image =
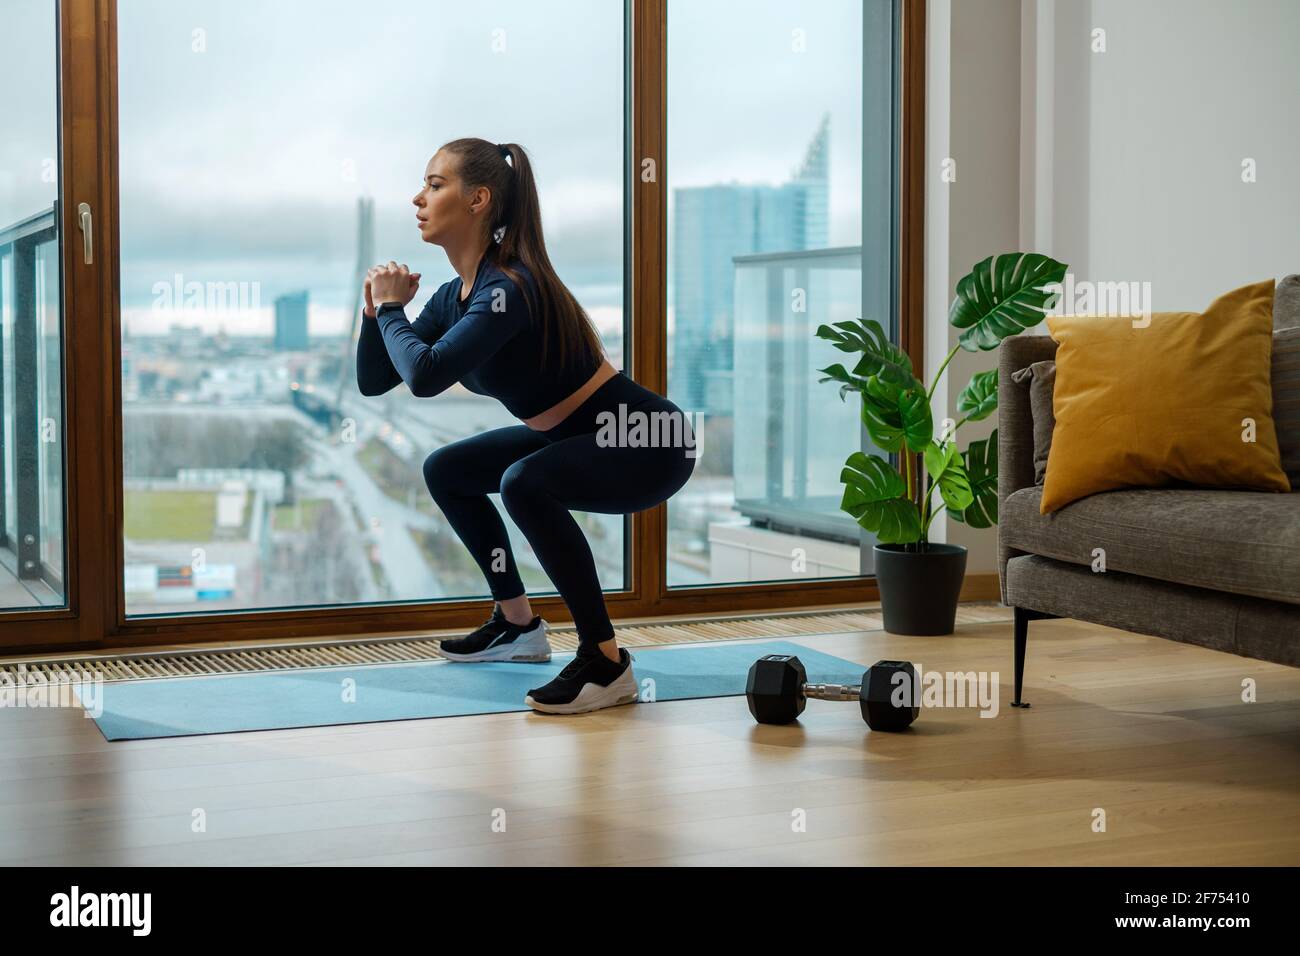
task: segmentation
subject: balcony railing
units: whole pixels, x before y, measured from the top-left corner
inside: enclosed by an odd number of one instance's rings
[[[42,344],[42,300],[38,271],[43,265],[42,247],[52,244],[57,274],[59,205],[57,201],[48,209],[0,229],[0,310],[3,314],[4,335],[0,335],[0,494],[0,562],[43,604],[62,600],[30,585],[40,581],[62,596],[63,561],[62,348],[61,324],[55,341]],[[56,310],[61,287],[49,288],[48,280],[43,287],[46,300],[52,296]],[[51,398],[58,402],[58,410],[46,408]],[[42,422],[42,412],[54,425]]]
[[[758,527],[857,545],[867,534],[839,506],[843,491],[839,478],[846,456],[864,448],[859,406],[852,396],[842,402],[835,382],[819,383],[819,368],[844,361],[848,356],[814,334],[819,325],[855,319],[862,315],[862,246],[848,246],[805,251],[792,251],[735,256],[735,344],[733,370],[736,508]]]

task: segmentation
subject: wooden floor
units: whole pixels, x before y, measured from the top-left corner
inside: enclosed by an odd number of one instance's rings
[[[810,702],[799,726],[757,726],[739,697],[637,705],[570,718],[523,713],[213,736],[107,743],[91,721],[70,710],[0,710],[0,864],[138,864],[1069,864],[1300,864],[1300,670],[1069,621],[1047,621],[1031,628],[1025,710],[1011,709],[1010,624],[965,625],[951,638],[903,638],[866,631],[797,639],[820,650],[869,664],[880,658],[907,658],[926,671],[999,670],[1001,707],[991,720],[970,709],[930,710],[905,734],[870,733],[852,703]],[[1243,679],[1257,684],[1257,703],[1241,702]],[[1093,831],[1097,809],[1105,811],[1105,832]],[[207,831],[192,829],[199,810]]]

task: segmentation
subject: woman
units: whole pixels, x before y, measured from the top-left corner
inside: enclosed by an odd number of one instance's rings
[[[544,247],[536,185],[528,158],[521,146],[464,137],[443,145],[427,164],[422,190],[413,198],[421,239],[442,247],[459,276],[439,287],[412,323],[403,311],[418,289],[420,275],[393,261],[368,271],[356,375],[362,395],[377,396],[404,381],[415,396],[432,397],[458,381],[474,392],[496,398],[523,423],[471,436],[435,450],[423,463],[428,490],[483,571],[495,602],[491,619],[468,636],[440,643],[451,661],[549,661],[546,621],[532,614],[501,517],[487,495],[496,491],[570,610],[580,639],[577,655],[552,681],[528,692],[524,703],[544,713],[581,713],[638,699],[629,653],[618,647],[605,604],[591,550],[570,510],[626,515],[664,502],[687,482],[694,467],[694,433],[677,405],[638,384],[609,364],[590,318],[555,273]],[[660,424],[676,418],[676,427],[660,429],[676,441],[645,443],[644,437],[610,436],[607,423],[634,420],[636,412]]]

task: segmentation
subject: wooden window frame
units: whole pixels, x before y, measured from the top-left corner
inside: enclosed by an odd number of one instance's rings
[[[61,85],[61,195],[66,349],[68,608],[0,612],[0,649],[3,653],[258,641],[304,641],[360,635],[388,636],[478,625],[484,613],[482,599],[345,607],[310,607],[126,619],[123,586],[123,520],[118,189],[116,0],[59,0]],[[660,394],[666,393],[667,173],[666,0],[627,0],[631,14],[624,73],[631,88],[632,114],[626,142],[626,187],[632,213],[627,275],[632,305],[632,377]],[[667,504],[633,514],[627,590],[605,592],[612,619],[776,609],[803,606],[865,603],[879,599],[874,576],[668,588],[666,578]],[[925,81],[925,0],[894,0],[899,32],[898,316],[899,341],[918,368],[923,367],[923,268]],[[94,210],[95,265],[84,265],[75,211],[79,202],[89,202]],[[554,621],[568,620],[567,608],[557,595],[530,598],[537,612]],[[655,181],[644,183],[638,172],[645,157],[655,160]]]

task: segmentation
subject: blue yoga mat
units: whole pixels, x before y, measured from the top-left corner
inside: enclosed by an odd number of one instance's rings
[[[427,662],[310,669],[220,676],[116,682],[102,684],[102,714],[92,715],[107,740],[140,739],[525,711],[523,699],[528,690],[550,681],[574,655],[566,652],[548,664]],[[857,683],[866,666],[786,641],[767,641],[748,644],[723,643],[632,649],[634,674],[646,700],[652,688],[655,701],[743,695],[749,666],[762,655],[796,654],[818,682]],[[93,709],[94,699],[82,698]]]

